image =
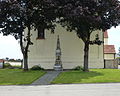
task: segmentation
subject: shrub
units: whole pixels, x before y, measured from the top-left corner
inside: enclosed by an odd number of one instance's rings
[[[11,68],[13,66],[9,63],[4,63],[4,68]]]
[[[11,66],[15,69],[21,69],[21,65],[13,65]]]
[[[35,65],[31,68],[29,69],[34,70],[43,70],[45,69],[37,65]]]
[[[83,67],[79,66],[75,66],[77,67],[73,68],[73,70],[78,70],[83,71],[84,70]]]

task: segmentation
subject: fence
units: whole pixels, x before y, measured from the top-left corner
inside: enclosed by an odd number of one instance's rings
[[[118,69],[118,60],[116,59],[112,59],[114,60],[104,60],[104,68],[107,69]]]

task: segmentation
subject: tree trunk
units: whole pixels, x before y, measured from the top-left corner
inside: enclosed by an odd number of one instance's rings
[[[27,37],[28,37],[26,42],[27,42],[26,46],[23,46],[23,43],[25,43],[25,41],[23,41],[23,36],[21,32],[20,36],[20,43],[21,49],[23,56],[23,69],[24,71],[28,71],[28,50],[30,43],[30,26],[28,26],[28,32]]]
[[[24,64],[24,71],[28,71],[28,49],[31,41],[30,40],[30,26],[28,26],[28,30],[27,39],[27,45],[25,47],[23,55],[23,59],[24,61],[23,60]]]
[[[87,72],[89,71],[88,66],[88,61],[89,57],[88,59],[89,55],[89,42],[87,41],[83,43],[85,44],[84,48],[84,71]]]
[[[28,71],[28,57],[26,52],[23,56],[23,60],[24,68],[23,67],[24,71]]]

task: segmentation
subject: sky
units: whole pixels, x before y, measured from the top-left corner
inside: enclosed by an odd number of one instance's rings
[[[8,57],[10,59],[22,59],[22,55],[18,41],[17,40],[16,41],[14,37],[9,35],[10,36],[3,36],[1,33],[0,35],[0,59]]]
[[[1,33],[0,35],[0,58],[4,58],[9,57],[7,58],[14,59],[12,58],[17,59],[22,59],[22,55],[18,41],[16,40],[15,39],[13,36],[3,36]],[[108,38],[109,36],[108,43],[110,45],[115,45],[115,49],[117,53],[118,51],[119,46],[120,48],[120,26],[116,27],[117,28],[112,27],[112,28],[108,30]]]
[[[115,45],[115,49],[118,54],[118,50],[120,46],[120,26],[116,27],[117,28],[112,27],[112,28],[108,30],[108,44],[111,45]]]

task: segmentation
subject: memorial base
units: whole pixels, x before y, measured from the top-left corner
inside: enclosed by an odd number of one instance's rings
[[[57,71],[62,71],[62,65],[60,64],[55,64],[54,66],[54,70]]]

